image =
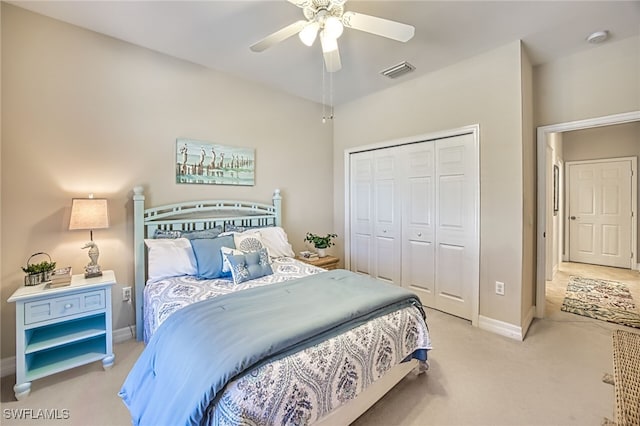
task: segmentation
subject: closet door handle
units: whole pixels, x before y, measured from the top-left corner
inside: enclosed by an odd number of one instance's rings
[[[570,216],[571,221],[572,220],[576,220],[578,218],[575,216]]]

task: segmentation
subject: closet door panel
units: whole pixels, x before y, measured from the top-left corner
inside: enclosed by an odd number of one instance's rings
[[[373,156],[371,152],[363,152],[350,155],[350,171],[351,175],[350,192],[350,239],[351,243],[350,250],[350,267],[352,271],[368,274],[373,274],[372,266],[373,252],[373,231],[374,227],[373,210]]]
[[[374,189],[374,258],[372,263],[375,269],[374,277],[400,285],[401,269],[401,248],[400,243],[401,207],[399,203],[402,197],[399,191],[400,151],[395,148],[388,148],[374,151],[374,169],[373,173]]]
[[[373,223],[371,206],[372,204],[372,186],[371,182],[356,182],[352,193],[354,210],[353,211],[352,229],[356,234],[365,235],[372,235]]]
[[[375,254],[376,278],[393,283],[397,283],[397,264],[395,260],[396,253],[394,249],[396,242],[394,239],[381,237],[376,237],[375,246]]]
[[[467,297],[464,280],[463,268],[459,267],[464,263],[464,247],[455,245],[443,244],[438,244],[438,279],[437,290],[440,298],[439,302],[451,301],[455,304],[463,303]]]
[[[471,135],[464,135],[436,141],[436,224],[436,296],[436,305],[438,309],[470,320],[472,316],[472,305],[473,287],[477,282],[473,266],[473,257],[470,253],[475,233],[474,208],[474,190],[473,139]]]
[[[403,159],[403,166],[402,234],[402,286],[416,293],[420,298],[423,305],[435,307],[435,285],[434,216],[434,142],[422,142],[402,147]]]
[[[370,275],[372,274],[371,263],[372,254],[371,251],[371,237],[367,235],[357,235],[357,233],[352,241],[353,246],[351,260],[351,269],[352,271]]]
[[[435,273],[434,268],[434,247],[432,242],[414,241],[410,241],[405,244],[403,252],[403,262],[405,265],[402,278],[403,286],[415,292],[420,298],[423,305],[433,307],[433,302],[435,293],[434,282]]]

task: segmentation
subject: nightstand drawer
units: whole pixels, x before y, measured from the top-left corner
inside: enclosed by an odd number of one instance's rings
[[[24,324],[30,324],[85,312],[95,310],[104,309],[106,305],[105,290],[97,290],[88,292],[44,300],[29,302],[25,302],[24,316]]]

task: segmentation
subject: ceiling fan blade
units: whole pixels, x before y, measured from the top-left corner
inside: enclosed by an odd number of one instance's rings
[[[250,49],[255,52],[261,52],[274,45],[281,42],[290,37],[300,32],[309,22],[305,20],[299,20],[269,35],[260,41],[250,46]]]
[[[291,3],[298,7],[303,8],[308,7],[312,5],[312,0],[287,0]]]
[[[327,72],[335,72],[341,69],[341,60],[338,47],[330,52],[323,52],[324,59],[325,65]]]
[[[345,12],[342,18],[342,22],[347,27],[367,32],[399,41],[404,42],[408,41],[414,36],[415,28],[410,25],[373,16],[354,12]]]

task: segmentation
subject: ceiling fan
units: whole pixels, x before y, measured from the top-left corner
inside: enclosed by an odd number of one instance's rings
[[[341,36],[344,27],[351,28],[403,42],[410,40],[414,36],[415,28],[410,25],[373,16],[344,10],[345,0],[286,0],[302,9],[306,20],[299,20],[269,35],[249,48],[255,52],[260,52],[297,34],[305,45],[312,46],[318,34],[321,42],[326,70],[330,72],[338,71],[341,67],[341,61],[337,43],[337,39]]]

